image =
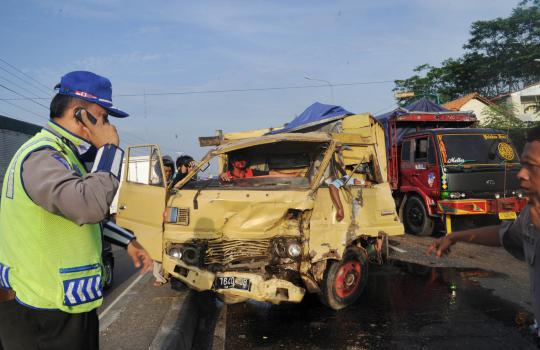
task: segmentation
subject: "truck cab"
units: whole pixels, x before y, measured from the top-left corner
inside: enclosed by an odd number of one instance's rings
[[[368,115],[351,116],[350,122],[362,129],[362,134],[300,133],[284,133],[273,135],[253,135],[232,140],[223,140],[207,154],[185,178],[173,186],[164,185],[161,156],[156,145],[133,146],[128,149],[124,180],[119,196],[117,223],[133,231],[154,259],[162,263],[164,276],[172,281],[180,281],[195,291],[215,291],[227,304],[251,299],[275,303],[301,301],[306,292],[318,294],[322,302],[334,309],[344,308],[358,299],[367,281],[369,262],[382,263],[386,255],[388,236],[403,234],[403,227],[399,220],[387,181],[384,154],[384,135],[381,125]],[[247,163],[253,174],[265,174],[224,181],[208,174],[210,164],[218,165],[219,173],[230,171],[232,159],[241,156]],[[329,181],[339,176],[341,169],[349,175],[350,183],[339,189],[345,215],[339,222],[329,189]],[[141,166],[141,159],[147,159],[146,176],[141,177],[136,168]],[[370,180],[368,185],[361,185],[354,179]]]
[[[452,219],[465,218],[472,219],[481,215],[488,215],[493,218],[505,220],[515,219],[516,215],[523,207],[526,201],[522,196],[516,175],[520,168],[518,155],[507,135],[500,131],[492,129],[464,128],[439,128],[410,133],[404,136],[399,147],[399,179],[398,184],[399,192],[402,196],[402,217],[408,231],[420,235],[430,235],[438,219],[444,219],[447,231],[452,232]]]

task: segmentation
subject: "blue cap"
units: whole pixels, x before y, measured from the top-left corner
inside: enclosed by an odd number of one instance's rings
[[[87,71],[74,71],[64,75],[61,79],[60,83],[55,86],[59,94],[66,95],[85,100],[89,102],[97,104],[107,110],[108,114],[115,117],[124,118],[130,115],[112,106],[112,89],[111,82],[106,78]]]

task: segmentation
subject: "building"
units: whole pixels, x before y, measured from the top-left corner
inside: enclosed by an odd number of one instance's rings
[[[490,107],[494,104],[486,98],[479,94],[480,93],[475,92],[456,99],[443,104],[443,108],[444,107],[450,110],[457,111],[470,111],[474,112],[477,118],[482,125],[485,121],[489,114]]]
[[[516,117],[526,122],[533,122],[540,121],[540,82],[528,86],[518,91],[498,96],[492,99],[493,102],[511,104],[514,108]]]

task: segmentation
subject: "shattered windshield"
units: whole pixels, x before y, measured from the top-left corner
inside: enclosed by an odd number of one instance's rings
[[[220,161],[219,174],[209,177],[199,175],[185,184],[184,188],[247,188],[308,187],[318,172],[323,157],[328,146],[327,142],[283,141],[274,143],[258,145],[233,151],[215,156]]]
[[[447,134],[437,135],[443,163],[447,165],[460,165],[469,164],[478,165],[512,163],[519,163],[517,154],[511,142],[505,134],[486,133],[484,134]]]

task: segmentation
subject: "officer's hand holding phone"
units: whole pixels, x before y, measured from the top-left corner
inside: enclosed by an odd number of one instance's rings
[[[106,144],[113,144],[118,147],[119,143],[119,137],[115,126],[109,123],[107,119],[94,116],[84,108],[79,108],[75,110],[75,118],[84,125],[83,127],[87,133],[87,139],[98,149]]]

